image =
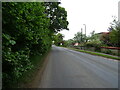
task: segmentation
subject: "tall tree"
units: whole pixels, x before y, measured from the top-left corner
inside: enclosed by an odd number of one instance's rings
[[[85,34],[80,33],[82,32],[77,32],[77,34],[75,34],[74,40],[79,43],[81,43],[85,42],[86,38]]]
[[[95,33],[94,29],[90,34],[92,35],[89,37],[89,41],[94,42],[100,42],[100,35],[96,33]]]
[[[2,61],[3,69],[3,74],[2,72],[3,78],[3,87],[14,87],[15,82],[22,77],[25,72],[31,69],[33,69],[33,60],[30,60],[31,56],[36,55],[34,56],[38,55],[42,57],[51,47],[52,43],[53,34],[63,29],[67,29],[68,22],[67,19],[67,13],[64,8],[60,7],[58,2],[52,3],[54,2],[48,3],[34,2],[28,3],[30,2],[20,2],[22,3],[14,2],[5,2],[3,3],[2,4],[2,31],[3,29],[2,38],[2,42],[3,40],[2,47],[2,57],[3,63]],[[57,39],[58,37],[59,42],[63,40],[63,39],[62,35],[58,34]]]
[[[64,35],[60,33],[58,33],[58,34],[54,36],[55,45],[59,45],[57,46],[61,45],[62,42],[63,44],[63,39]]]
[[[111,45],[110,41],[110,39],[109,35],[110,37],[109,33],[102,33],[101,37],[100,35],[100,40],[102,43],[103,44],[110,46]]]
[[[109,34],[110,41],[113,46],[119,46],[120,48],[120,21],[117,21],[115,18],[112,23],[111,24],[111,25],[108,29],[109,32],[110,30],[110,36]]]
[[[65,42],[67,42],[67,46],[73,46],[76,41],[72,39],[70,39]]]
[[[68,30],[67,25],[68,27],[69,22],[68,24],[67,17],[67,12],[64,10],[66,9],[59,6],[60,2],[45,2],[44,4],[46,11],[44,12],[48,15],[47,16],[50,20],[50,24],[49,28],[51,31],[56,33],[62,30],[63,29],[64,29]]]

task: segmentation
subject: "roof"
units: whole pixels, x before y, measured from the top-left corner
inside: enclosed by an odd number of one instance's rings
[[[100,34],[109,34],[111,32],[99,32],[101,33],[97,33]]]

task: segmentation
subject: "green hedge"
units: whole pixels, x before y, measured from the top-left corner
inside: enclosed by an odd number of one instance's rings
[[[3,18],[2,23],[3,24],[2,31],[3,29],[2,37],[3,41],[2,46],[2,57],[3,63],[2,61],[3,71],[3,88],[6,87],[14,87],[14,83],[16,83],[18,78],[19,79],[22,75],[23,73],[31,69],[34,67],[31,62],[30,60],[30,56],[33,55],[41,55],[45,53],[51,46],[52,42],[50,34],[51,33],[49,29],[48,28],[50,24],[50,20],[49,20],[44,12],[45,12],[45,9],[42,3],[35,3],[37,2],[31,3],[27,3],[23,2],[18,3],[12,2],[6,3],[8,2],[3,2],[2,5],[2,14]]]
[[[17,80],[19,80],[23,74],[30,70],[34,68],[33,61],[31,61],[31,57],[34,56],[39,56],[43,57],[50,49],[52,44],[53,35],[64,29],[68,29],[67,27],[68,23],[67,18],[67,13],[64,8],[63,8],[59,6],[60,2],[18,2],[20,3],[14,2],[3,2],[2,5],[2,42],[2,58],[3,74],[2,72],[3,78],[3,87],[14,87],[17,82]]]

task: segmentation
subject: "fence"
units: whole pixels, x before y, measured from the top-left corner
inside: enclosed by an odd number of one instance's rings
[[[116,55],[120,56],[120,47],[98,47],[100,48],[96,47],[89,47],[79,46],[75,46],[75,48],[83,50],[94,51],[100,52],[113,55]]]

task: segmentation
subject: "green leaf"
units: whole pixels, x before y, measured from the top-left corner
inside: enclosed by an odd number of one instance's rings
[[[8,41],[11,43],[9,44],[15,45],[17,43],[13,40]]]

